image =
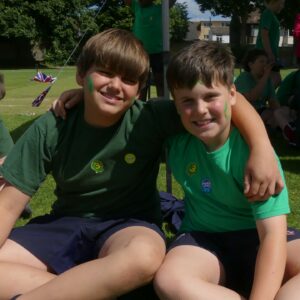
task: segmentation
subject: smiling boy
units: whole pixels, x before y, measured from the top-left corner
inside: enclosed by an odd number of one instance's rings
[[[209,41],[198,41],[175,54],[168,67],[167,80],[183,125],[188,132],[170,138],[168,142],[168,153],[170,168],[185,192],[185,215],[178,236],[171,244],[163,264],[155,276],[155,286],[160,299],[222,299],[239,300],[243,299],[258,300],[274,299],[280,287],[285,271],[287,280],[294,276],[291,281],[295,283],[300,272],[298,254],[300,243],[299,235],[288,236],[289,242],[287,246],[286,214],[289,213],[288,196],[286,190],[262,203],[250,203],[243,193],[243,170],[249,154],[249,149],[238,131],[231,123],[232,106],[236,104],[236,91],[233,82],[234,60],[230,51],[222,44]],[[287,282],[281,295],[278,299],[297,299],[299,292]],[[287,248],[289,253],[287,267],[286,262]],[[295,270],[293,276],[288,273],[291,269]]]
[[[83,86],[84,101],[69,112],[67,120],[56,118],[52,112],[48,112],[35,122],[18,141],[0,170],[7,183],[0,195],[0,298],[7,299],[14,298],[35,300],[58,299],[114,299],[134,289],[150,282],[163,260],[165,253],[165,243],[163,234],[160,228],[161,222],[160,204],[156,184],[161,155],[164,143],[168,137],[183,130],[172,101],[149,101],[145,103],[135,100],[145,83],[149,69],[148,56],[138,40],[130,32],[119,29],[109,29],[89,39],[83,49],[78,61],[76,78],[78,83]],[[12,229],[21,211],[49,173],[53,176],[56,186],[55,193],[57,198],[52,207],[50,214],[35,218],[24,226]],[[253,140],[261,144],[253,147],[255,167],[258,163],[256,153],[263,162],[270,161],[272,170],[264,168],[259,172],[247,172],[253,180],[250,185],[255,185],[255,192],[251,195],[261,197],[274,192],[276,183],[281,184],[273,164],[273,154],[265,135],[252,134]],[[245,120],[252,113],[246,110]],[[266,171],[272,175],[265,180]],[[252,118],[258,117],[253,113]]]

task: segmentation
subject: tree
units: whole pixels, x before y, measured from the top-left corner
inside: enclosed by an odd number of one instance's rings
[[[170,30],[171,40],[174,41],[180,41],[184,39],[187,33],[189,25],[188,24],[188,16],[187,5],[185,4],[176,3],[170,10]]]
[[[239,40],[240,44],[245,45],[246,43],[246,23],[250,14],[250,13],[254,12],[262,7],[264,1],[258,0],[251,0],[253,1],[245,0],[229,0],[225,1],[219,0],[196,0],[200,7],[200,10],[203,11],[210,10],[215,15],[222,15],[228,17],[232,17],[235,23],[239,20],[241,26],[240,28],[240,38]]]
[[[122,0],[110,0],[106,2],[100,13],[96,17],[97,7],[100,8],[104,1],[80,0],[33,0],[29,1],[21,0],[0,0],[0,37],[10,38],[8,39],[20,38],[27,39],[33,48],[38,48],[45,49],[45,57],[46,63],[63,64],[77,46],[77,50],[72,57],[69,62],[73,63],[81,47],[90,36],[107,28],[116,27],[130,30],[132,25],[133,18],[129,7],[125,6]],[[173,35],[175,39],[183,38],[187,30],[187,14],[185,5],[176,5],[172,13],[173,17],[171,22]]]

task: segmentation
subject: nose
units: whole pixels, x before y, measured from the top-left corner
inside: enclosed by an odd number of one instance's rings
[[[110,88],[118,90],[120,89],[121,83],[122,82],[120,77],[116,76],[112,77],[111,77],[108,85],[109,87]]]
[[[194,108],[197,113],[201,114],[205,114],[207,111],[207,109],[206,102],[201,99],[199,99],[196,103],[195,108]]]

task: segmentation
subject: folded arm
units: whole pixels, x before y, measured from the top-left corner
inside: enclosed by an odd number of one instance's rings
[[[268,198],[274,194],[278,194],[283,189],[284,185],[278,166],[274,151],[269,139],[268,135],[262,120],[250,103],[239,93],[237,93],[237,100],[236,105],[233,106],[232,115],[232,119],[235,125],[239,130],[245,139],[250,149],[250,156],[245,169],[244,186],[244,192],[246,197],[250,200],[263,200]]]
[[[3,245],[15,224],[15,223],[21,214],[24,209],[30,198],[30,197],[20,191],[10,184],[6,183],[4,187],[0,193],[0,220],[1,224],[0,229],[0,247]]]
[[[254,280],[251,293],[249,300],[273,300],[279,289],[282,283],[285,268],[287,251],[286,230],[287,230],[286,219],[286,215],[283,215],[257,221],[257,228],[260,240],[260,245],[257,256],[255,270]]]

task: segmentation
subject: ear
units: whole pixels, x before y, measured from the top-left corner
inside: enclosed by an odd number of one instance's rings
[[[233,86],[231,86],[229,91],[230,95],[230,102],[231,106],[235,105],[236,101],[236,92],[237,94],[236,88],[234,84],[231,85]]]
[[[80,75],[77,69],[76,74],[76,81],[78,85],[83,86],[84,84],[84,76]]]

